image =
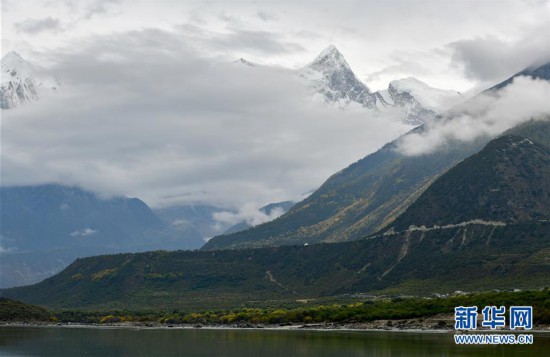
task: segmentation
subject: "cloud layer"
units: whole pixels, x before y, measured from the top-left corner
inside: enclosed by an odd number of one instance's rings
[[[240,207],[237,213],[227,211],[217,212],[213,214],[214,220],[223,223],[234,225],[241,222],[245,222],[251,226],[255,226],[265,222],[273,220],[285,213],[281,207],[277,207],[273,209],[267,214],[258,209],[258,204],[252,202],[248,202]]]
[[[188,48],[178,35],[160,30],[144,30],[97,38],[80,44],[81,48],[53,53],[58,66],[52,70],[62,82],[62,91],[46,100],[2,113],[2,185],[37,184],[51,182],[74,184],[106,194],[122,194],[139,197],[156,206],[195,202],[240,206],[250,202],[266,203],[298,198],[321,184],[328,176],[376,149],[410,128],[400,124],[400,118],[371,117],[363,111],[345,111],[330,109],[308,100],[309,95],[301,82],[290,71],[207,60]]]
[[[512,83],[499,91],[498,95],[490,94],[482,94],[453,109],[446,117],[427,126],[425,131],[404,136],[399,142],[398,151],[409,156],[428,154],[444,147],[451,141],[458,141],[467,142],[483,136],[494,137],[515,126],[531,119],[547,119],[550,114],[550,106],[548,102],[550,95],[550,85],[549,81],[524,77],[516,77]]]

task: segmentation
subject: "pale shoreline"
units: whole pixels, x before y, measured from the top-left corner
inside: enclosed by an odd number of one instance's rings
[[[373,326],[373,323],[385,322],[387,320],[380,320],[369,323],[358,323],[336,324],[332,323],[324,324],[294,324],[288,325],[266,324],[234,324],[230,325],[218,324],[172,324],[150,323],[136,323],[132,322],[118,323],[105,323],[101,324],[91,323],[61,323],[39,322],[0,322],[0,327],[20,327],[43,328],[93,328],[108,329],[172,329],[199,330],[203,329],[208,330],[255,330],[278,331],[301,331],[350,332],[376,332],[421,333],[466,333],[448,327],[444,328],[392,327],[385,327]],[[479,329],[468,333],[513,333],[517,334],[534,333],[550,333],[550,326],[539,326],[531,330],[520,330],[514,331],[507,329],[499,329],[495,330],[485,329]]]

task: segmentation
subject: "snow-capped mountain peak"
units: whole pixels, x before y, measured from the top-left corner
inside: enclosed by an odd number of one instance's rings
[[[28,62],[20,55],[16,51],[11,51],[4,56],[0,62],[1,71],[0,74],[0,108],[5,109],[13,108],[25,103],[38,100],[40,96],[49,92],[57,90],[59,82],[53,78],[40,72],[38,68]]]
[[[376,100],[367,86],[358,79],[343,56],[334,45],[330,45],[319,54],[314,61],[299,71],[299,74],[308,82],[307,85],[315,92],[321,95],[323,100],[327,103],[342,107],[346,106],[351,103],[355,103],[368,108],[374,108]]]
[[[332,71],[337,69],[342,70],[342,69],[351,71],[351,69],[344,57],[341,53],[335,46],[331,44],[326,48],[316,57],[314,61],[307,66],[316,70],[324,72],[327,71]]]
[[[437,112],[441,112],[453,106],[458,104],[464,100],[462,94],[456,91],[434,88],[423,82],[413,77],[409,77],[391,81],[387,90],[402,93],[408,93],[418,101],[421,105],[427,109],[433,110]]]
[[[1,83],[3,84],[8,82],[16,78],[27,78],[31,77],[34,71],[31,64],[26,61],[15,51],[11,51],[4,56],[0,61],[1,65]]]

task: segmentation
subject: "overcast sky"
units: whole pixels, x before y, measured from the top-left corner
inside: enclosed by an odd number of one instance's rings
[[[112,0],[51,0],[47,1],[17,0],[2,0],[2,54],[15,49],[31,60],[40,60],[45,53],[55,53],[56,49],[77,47],[99,35],[111,35],[131,30],[160,29],[178,34],[182,41],[206,55],[230,59],[242,57],[254,62],[293,67],[303,66],[331,42],[339,48],[359,77],[374,89],[384,89],[390,80],[410,76],[415,76],[435,87],[464,91],[496,82],[532,63],[550,50],[550,6],[548,0],[471,0],[439,1],[421,0],[351,1],[347,0],[331,1],[298,0],[294,1],[236,1]]]
[[[297,199],[320,185],[327,177],[411,129],[392,116],[376,117],[361,111],[331,109],[307,100],[305,89],[288,71],[233,63],[240,56],[256,63],[289,68],[303,67],[330,43],[338,47],[358,76],[373,89],[387,88],[388,81],[412,75],[435,87],[464,91],[485,88],[542,59],[547,59],[550,52],[550,1],[463,1],[166,1],[116,0],[48,1],[2,0],[2,54],[14,49],[30,61],[44,65],[62,81],[62,90],[47,100],[2,113],[2,185],[56,182],[78,185],[98,192],[136,196],[157,207],[180,203],[203,202],[249,208],[280,200]],[[415,153],[413,140],[403,150]],[[533,86],[528,81],[519,88]]]

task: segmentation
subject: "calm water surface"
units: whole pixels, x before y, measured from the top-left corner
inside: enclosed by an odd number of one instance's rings
[[[148,329],[57,327],[0,327],[0,356],[200,356],[219,356],[238,357],[264,356],[268,357],[315,356],[454,356],[550,356],[550,334],[534,334],[534,344],[529,346],[455,346],[452,333],[371,332],[280,330],[204,329]]]

